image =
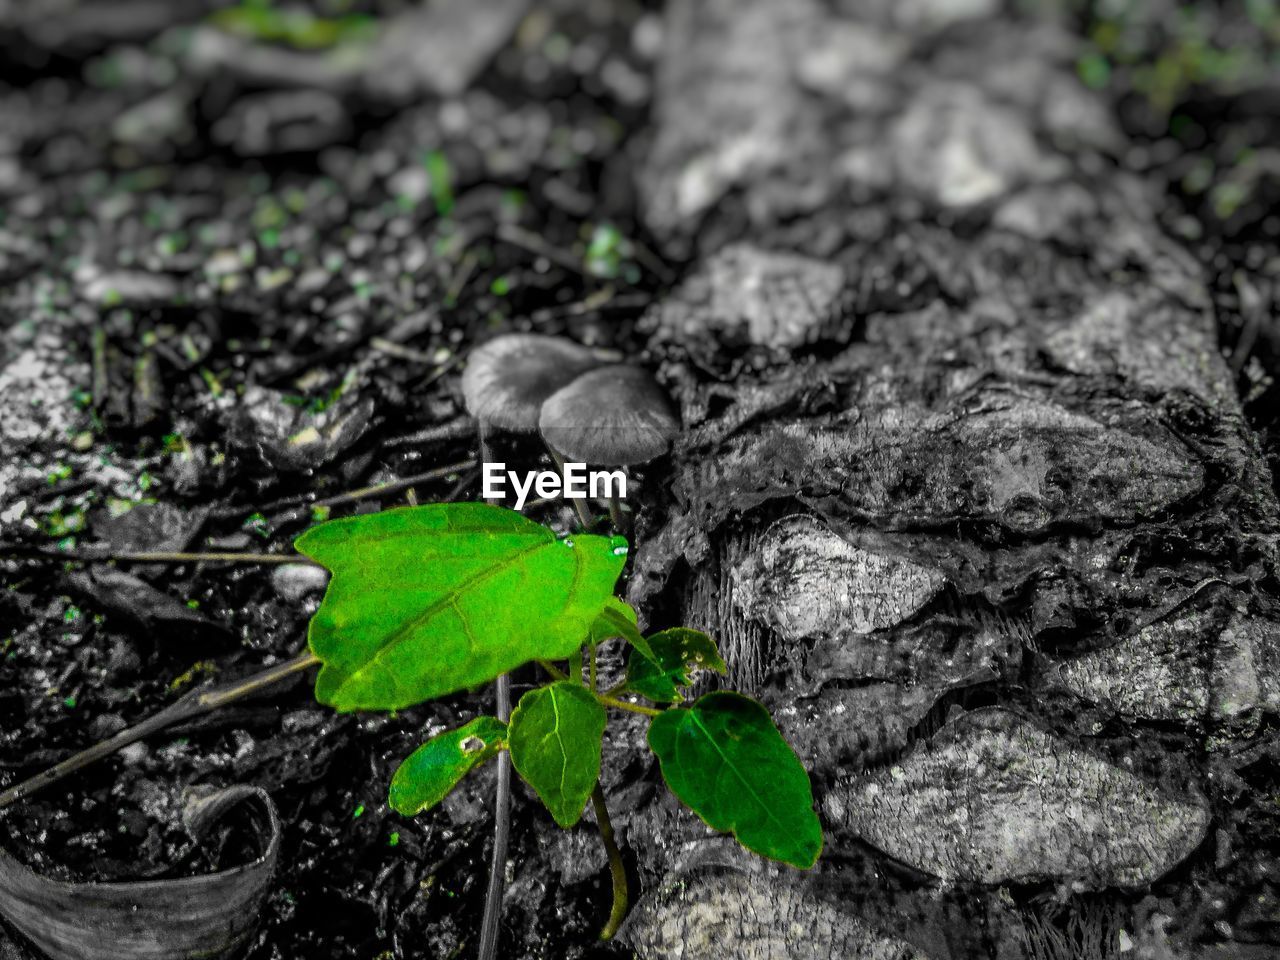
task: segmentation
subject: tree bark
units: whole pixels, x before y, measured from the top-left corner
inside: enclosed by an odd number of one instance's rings
[[[737,688],[763,698],[809,768],[826,833],[825,854],[810,874],[758,862],[708,830],[661,791],[618,810],[619,832],[636,857],[645,891],[622,936],[644,958],[1053,957],[1166,956],[1263,957],[1274,931],[1255,908],[1275,832],[1263,812],[1275,741],[1265,719],[1280,712],[1275,566],[1276,496],[1217,346],[1213,313],[1197,263],[1157,229],[1152,196],[1117,162],[1127,147],[1105,110],[1074,78],[1074,46],[1052,22],[1011,20],[991,3],[846,3],[833,10],[809,0],[672,0],[642,198],[652,231],[668,251],[694,260],[689,277],[645,318],[643,328],[686,423],[659,496],[640,516],[631,599],[650,623],[685,622],[718,638]]]

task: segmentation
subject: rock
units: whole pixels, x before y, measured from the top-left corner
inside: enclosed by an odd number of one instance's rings
[[[329,572],[313,564],[284,564],[277,567],[272,571],[272,582],[277,592],[286,599],[295,602],[305,599],[309,596],[324,592],[329,580]]]
[[[865,769],[875,763],[882,762],[907,745],[914,729],[924,722],[946,687],[937,683],[908,684],[884,681],[861,683],[851,688],[827,687],[812,696],[788,698],[791,702],[779,703],[780,697],[770,697],[775,721],[787,741],[813,775],[819,776]]]
[[[139,502],[120,513],[105,512],[93,518],[93,530],[114,552],[153,551],[183,551],[189,547],[208,516],[209,508],[180,506],[169,502]]]
[[[1246,729],[1255,728],[1262,712],[1276,713],[1280,707],[1274,675],[1276,624],[1236,613],[1224,603],[1191,604],[1139,630],[1136,634],[1110,646],[1055,664],[1045,678],[1051,688],[1064,689],[1134,720],[1174,721],[1190,725],[1206,724],[1216,729],[1239,720],[1247,720]]]
[[[117,141],[133,146],[146,147],[183,144],[189,140],[193,133],[191,118],[191,103],[182,96],[181,90],[167,90],[134,105],[116,117],[112,124],[112,134]]]
[[[187,641],[195,634],[215,634],[224,640],[227,632],[225,625],[210,620],[185,603],[129,573],[113,567],[93,566],[86,570],[69,572],[63,575],[69,590],[83,598],[96,609],[119,616],[139,626],[145,634],[161,642],[173,642],[178,636]]]
[[[992,101],[977,87],[940,83],[926,88],[913,99],[893,126],[891,137],[896,174],[905,185],[943,207],[970,207],[999,198],[1021,184],[1049,178],[1063,169],[1061,163],[1041,152],[1023,114]]]
[[[775,523],[760,539],[755,551],[733,572],[739,586],[734,599],[743,616],[765,622],[784,642],[795,643],[806,639],[835,640],[856,644],[856,637],[899,624],[924,606],[942,587],[944,580],[940,573],[904,559],[873,553],[848,543],[812,517],[792,516]]]
[[[267,463],[281,470],[303,470],[316,467],[330,461],[357,441],[367,428],[373,409],[373,399],[349,394],[319,412],[313,413],[287,401],[282,393],[255,386],[245,390],[240,406],[233,411],[231,434],[237,444],[256,449]]]
[[[901,25],[917,30],[923,28],[936,30],[958,23],[993,16],[1001,9],[998,0],[907,0],[894,6],[894,14]]]
[[[648,225],[661,237],[672,239],[688,230],[729,191],[738,187],[759,197],[760,204],[768,206],[762,181],[804,168],[807,183],[819,167],[811,163],[822,145],[821,117],[804,98],[793,78],[791,64],[804,60],[822,10],[813,0],[777,4],[760,0],[682,0],[669,7],[668,50],[660,66],[657,83],[657,137],[640,182]]]
[[[402,13],[386,26],[370,54],[362,79],[367,90],[372,96],[404,101],[425,94],[447,97],[456,96],[468,88],[482,69],[511,37],[528,6],[528,0],[492,0],[482,6],[463,0],[443,0]]]
[[[1173,338],[1160,335],[1169,322],[1169,306],[1162,296],[1139,296],[1114,290],[1089,301],[1083,309],[1047,337],[1044,346],[1057,365],[1076,374],[1103,377],[1125,377],[1159,397],[1175,392],[1189,392],[1211,406],[1232,402],[1221,374],[1222,357],[1208,331]]]
[[[880,934],[848,910],[846,904],[833,903],[819,896],[794,874],[778,875],[714,873],[676,879],[641,898],[619,935],[644,960],[771,960],[775,958],[840,958],[844,960],[929,960],[924,954],[902,940]]]
[[[811,48],[796,66],[796,77],[806,88],[840,100],[850,108],[862,112],[881,112],[892,102],[891,87],[895,74],[909,55],[910,45],[906,37],[895,32],[878,30],[864,23],[842,20],[834,20],[815,27]]]
[[[847,280],[843,268],[811,258],[767,251],[747,244],[735,244],[712,257],[671,295],[641,320],[640,331],[649,334],[649,348],[662,356],[687,357],[704,370],[728,377],[744,364],[789,363],[797,351],[849,331],[851,324],[846,297]]]
[[[239,99],[212,126],[212,138],[243,157],[257,157],[291,153],[309,153],[344,139],[350,133],[351,121],[344,104],[332,94],[321,90],[306,90],[250,94]]]
[[[1101,408],[1099,420],[1022,392],[1006,395],[993,391],[971,414],[957,418],[945,412],[926,413],[896,404],[878,408],[868,405],[852,415],[790,420],[780,417],[756,428],[745,428],[709,453],[701,451],[676,467],[675,495],[704,529],[714,529],[730,509],[741,511],[803,490],[812,501],[827,504],[836,516],[843,510],[881,524],[978,521],[1025,533],[1047,530],[1056,524],[1088,523],[1122,518],[1147,517],[1198,492],[1204,484],[1203,469],[1176,440],[1153,421],[1119,430]]]
[[[985,883],[1069,882],[1091,889],[1144,886],[1163,876],[1200,844],[1209,824],[1209,809],[1198,795],[1179,796],[1153,786],[1128,771],[1052,735],[1009,712],[989,708],[959,716],[893,768],[838,784],[822,803],[827,819],[838,829],[856,835],[894,857],[941,880]]]
[[[168,275],[134,270],[115,270],[93,275],[80,284],[83,295],[92,304],[110,306],[122,305],[144,308],[170,304],[178,296],[180,288],[176,280]]]
[[[1012,195],[1000,205],[993,215],[993,225],[1019,233],[1037,240],[1053,240],[1059,243],[1082,237],[1081,228],[1097,214],[1097,200],[1088,190],[1073,181],[1053,184],[1033,185]]]
[[[82,418],[72,400],[74,390],[88,383],[87,366],[59,356],[61,345],[56,338],[40,339],[38,345],[22,349],[0,366],[0,440],[7,450],[16,450],[45,438],[66,436]],[[0,471],[0,500],[7,499],[3,487],[3,471]]]

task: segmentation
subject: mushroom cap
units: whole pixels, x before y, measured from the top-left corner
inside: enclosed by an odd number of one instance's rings
[[[558,337],[531,333],[513,333],[499,336],[472,350],[461,379],[461,387],[467,411],[480,422],[515,432],[532,432],[537,429],[539,414],[544,401],[553,393],[584,372],[600,365],[600,361],[592,351],[572,341]]]
[[[543,404],[538,426],[548,444],[568,460],[614,466],[645,463],[667,452],[681,427],[668,395],[647,371],[630,365],[610,365],[591,370],[556,392]]]

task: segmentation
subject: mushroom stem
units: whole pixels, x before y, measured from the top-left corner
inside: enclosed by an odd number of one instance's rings
[[[629,538],[630,534],[630,524],[626,515],[622,509],[620,501],[616,493],[611,493],[609,500],[609,509],[611,520],[616,532]]]
[[[583,501],[575,498],[572,502],[579,519],[583,532],[587,532],[591,526],[591,517]],[[564,473],[565,462],[562,456],[552,447],[548,444],[547,449],[562,477]]]
[[[478,960],[491,960],[495,958],[503,896],[510,825],[511,763],[509,752],[503,749],[497,755],[497,777],[494,798],[494,839],[479,943]],[[510,719],[510,674],[502,673],[495,680],[495,711],[497,719],[504,723]],[[481,421],[479,425],[480,464],[491,461],[487,424]]]

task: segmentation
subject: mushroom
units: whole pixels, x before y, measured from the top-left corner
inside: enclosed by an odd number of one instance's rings
[[[519,433],[535,433],[542,404],[550,395],[582,373],[600,365],[602,361],[596,352],[564,338],[534,333],[513,333],[499,336],[472,351],[460,382],[466,407],[478,422],[482,461],[489,461],[488,427],[496,427]],[[590,518],[582,504],[574,501],[583,527],[589,526]],[[561,470],[564,466],[552,450],[552,456]]]
[[[600,365],[601,361],[595,352],[567,339],[534,333],[514,333],[498,336],[472,351],[461,379],[461,386],[467,410],[480,422],[482,432],[489,425],[521,434],[537,431],[541,406],[549,396],[579,375]]]
[[[626,466],[645,463],[666,453],[681,428],[668,395],[647,371],[630,365],[609,365],[586,372],[550,396],[542,406],[538,426],[548,447],[565,459],[609,466]],[[621,509],[615,493],[610,500],[610,511],[616,526],[621,527]]]

